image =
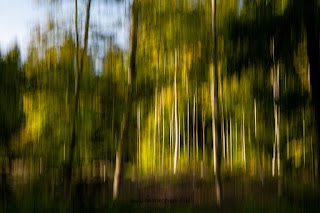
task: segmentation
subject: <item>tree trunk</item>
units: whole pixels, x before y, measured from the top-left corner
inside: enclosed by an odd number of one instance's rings
[[[185,117],[184,113],[182,119],[183,131],[182,129],[183,133],[182,132],[183,136],[183,148],[184,152],[183,155],[185,158],[185,151],[186,143],[186,139],[185,135],[186,137],[185,124]]]
[[[230,139],[229,137],[230,141],[230,164],[231,170],[232,172],[233,161],[232,163],[233,159],[233,151],[232,144],[233,146],[232,141],[232,124],[231,115],[230,118],[230,126],[229,124],[230,130]]]
[[[163,99],[162,104],[162,117],[163,123],[162,121],[163,126],[162,127],[163,131],[163,135],[161,136],[163,136],[162,145],[162,173],[163,175],[164,160],[164,148],[165,134],[164,121],[165,123],[164,116],[164,105],[163,92],[163,88],[162,91],[162,101]]]
[[[256,103],[256,99],[254,99],[254,106],[255,122],[255,141],[259,142],[258,143],[258,151],[259,157],[260,173],[260,178],[262,185],[264,182],[264,177],[263,170],[262,161],[261,146],[260,141],[257,141],[257,116]]]
[[[205,160],[205,113],[203,109],[202,114],[202,131],[203,145],[203,151],[202,149],[203,153],[203,163]]]
[[[237,138],[238,132],[237,126],[237,122],[236,120],[235,127],[235,151],[236,149],[235,154],[236,163],[238,160],[238,148],[237,150],[238,144],[238,136]]]
[[[245,127],[244,112],[244,108],[243,110],[243,117],[242,132],[243,130],[242,134],[243,140],[242,139],[243,144],[242,148],[244,149],[242,151],[243,157],[244,170],[246,171],[246,149],[245,144],[246,146],[245,141]]]
[[[221,132],[222,136],[222,145],[223,159],[225,160],[226,153],[225,140],[225,126],[224,117],[222,114],[222,126],[221,124],[222,128]]]
[[[229,166],[229,123],[226,115],[226,121],[225,119],[226,123],[226,128],[225,132],[226,136],[225,139],[226,137],[226,150],[227,162],[227,166]]]
[[[199,147],[198,132],[198,90],[196,87],[196,159],[198,163],[199,153],[198,155],[199,151]]]
[[[134,88],[133,84],[135,80],[136,73],[136,69],[135,62],[136,58],[137,38],[138,19],[137,8],[137,0],[134,0],[133,2],[131,14],[131,30],[130,34],[131,40],[131,53],[130,64],[128,70],[128,77],[127,100],[127,108],[123,118],[123,128],[121,132],[121,136],[118,145],[116,155],[116,164],[114,176],[113,193],[113,200],[117,200],[119,191],[123,170],[123,164],[122,148],[128,144],[129,140],[129,130],[131,121],[132,113],[132,105],[133,100],[132,93],[132,88]]]
[[[188,80],[188,76],[186,73],[186,90],[188,102],[187,109],[187,134],[186,132],[187,136],[187,147],[188,161],[188,165],[190,165],[190,131],[189,133],[190,129],[189,123],[190,121],[190,101],[189,97]]]
[[[203,157],[202,155],[201,170],[201,176],[203,179],[204,175],[204,171],[205,155],[205,113],[203,108],[202,110],[202,151]]]
[[[154,125],[154,133],[153,148],[153,160],[152,171],[153,175],[155,171],[155,160],[156,162],[155,158],[156,159],[155,155],[156,151],[156,140],[157,124],[157,87],[156,85],[155,96],[155,110]]]
[[[278,176],[280,176],[280,139],[279,135],[280,121],[280,115],[279,96],[279,65],[278,63],[276,67],[276,63],[275,54],[274,37],[272,41],[273,43],[273,69],[273,76],[272,74],[273,80],[273,91],[274,105],[274,109],[275,129],[275,137],[274,152],[272,170],[273,168],[273,174],[274,176],[275,164],[275,158],[277,155],[277,162],[278,172]],[[276,152],[275,150],[276,148]]]
[[[214,152],[214,156],[215,160],[214,161],[216,164],[216,176],[215,183],[217,203],[219,206],[221,201],[222,195],[222,188],[220,172],[221,152],[221,141],[220,143],[221,137],[221,131],[220,116],[218,100],[218,76],[217,63],[217,59],[216,54],[217,56],[216,39],[216,0],[212,0],[212,34],[213,50],[212,59],[213,65],[213,69],[211,87],[212,94],[211,95],[213,106],[213,128],[215,133],[214,134],[214,145],[216,150]]]
[[[190,122],[189,124],[190,120],[190,101],[188,96],[187,116],[187,147],[188,161],[188,165],[190,165]]]
[[[287,160],[289,160],[290,156],[290,144],[289,131],[288,120],[287,123]]]
[[[302,127],[303,131],[303,160],[304,166],[305,168],[305,164],[306,162],[305,163],[306,155],[306,147],[305,132],[305,126],[304,111],[303,114],[303,129]]]
[[[192,166],[193,170],[193,190],[195,186],[195,182],[196,166],[195,162],[196,156],[196,154],[195,149],[196,151],[195,144],[196,137],[195,134],[195,109],[196,105],[195,107],[196,103],[195,95],[194,93],[193,110],[193,168]]]
[[[178,120],[177,103],[177,85],[176,81],[177,75],[177,51],[175,51],[175,66],[174,83],[174,105],[175,123],[175,145],[174,162],[174,174],[176,174],[177,163],[178,157]]]
[[[87,50],[88,36],[89,24],[90,10],[91,0],[88,0],[87,7],[87,11],[85,24],[85,28],[84,47],[80,56],[80,65],[79,62],[79,49],[78,34],[77,13],[78,13],[77,8],[77,0],[75,0],[75,19],[76,41],[76,67],[75,88],[75,96],[74,107],[72,125],[72,130],[71,141],[69,151],[69,160],[67,164],[66,173],[66,188],[70,187],[72,172],[72,164],[76,139],[76,120],[78,113],[79,97],[80,83],[80,79],[83,68],[83,59],[85,55]]]
[[[140,105],[139,105],[137,118],[138,134],[138,147],[137,145],[138,152],[137,150],[138,154],[138,172],[139,170],[138,174],[139,174],[141,167],[140,157],[141,157],[140,149],[140,145],[141,135],[140,137],[141,131],[141,122],[140,109]]]

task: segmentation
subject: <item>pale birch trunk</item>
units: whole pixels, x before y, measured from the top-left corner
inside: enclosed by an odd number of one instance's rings
[[[169,145],[169,171],[171,174],[171,165],[172,151],[172,121],[170,117],[170,130]]]
[[[212,110],[212,129],[213,145],[213,163],[214,171],[214,175],[216,175],[216,166],[217,168],[216,163],[216,135],[215,118],[215,112],[214,107],[215,105],[214,100],[215,102],[214,97],[214,84],[212,80],[211,87],[211,94]]]
[[[159,140],[158,138],[159,144],[158,152],[159,168],[159,176],[161,173],[161,131],[160,133],[161,129],[161,121],[162,105],[162,96],[160,96],[159,110],[158,117],[158,136]]]
[[[289,143],[290,140],[289,135],[289,131],[288,120],[287,122],[287,160],[289,160],[290,154],[290,141]]]
[[[198,90],[196,87],[196,158],[198,163],[199,156],[198,158],[199,154],[198,154],[199,152],[199,147],[198,132]]]
[[[154,175],[155,169],[155,161],[156,157],[155,159],[156,147],[156,140],[157,124],[157,87],[156,85],[155,94],[155,110],[154,125],[154,133],[153,148],[153,157],[152,172]]]
[[[232,145],[233,147],[232,140],[232,120],[230,115],[230,164],[231,170],[232,172],[233,162],[233,149]]]
[[[244,113],[244,109],[243,111],[243,118],[242,131],[243,129],[242,135],[243,139],[242,140],[243,144],[242,146],[243,150],[242,151],[243,157],[243,161],[245,172],[246,170],[246,150],[245,135],[245,126]]]
[[[303,156],[304,168],[305,166],[306,152],[306,147],[305,132],[305,120],[303,117]]]
[[[235,151],[236,149],[235,153],[236,155],[235,158],[237,162],[238,160],[238,136],[237,138],[238,135],[237,122],[236,120],[235,127]]]
[[[181,163],[180,158],[181,160],[180,156],[181,152],[180,148],[181,146],[181,119],[179,113],[178,114],[178,125],[179,123],[178,128],[178,159],[179,163],[177,164],[180,164],[180,169],[181,167]]]
[[[137,110],[137,154],[138,152],[137,156],[138,154],[137,159],[137,163],[138,171],[140,171],[140,104],[139,107]]]
[[[226,155],[225,140],[225,125],[224,118],[222,115],[222,125],[221,123],[222,128],[221,132],[222,136],[222,145],[223,159],[225,159]]]
[[[203,145],[203,151],[202,149],[203,153],[203,159],[201,160],[205,161],[205,141],[206,143],[205,138],[205,112],[203,112],[202,115],[202,131]]]
[[[260,178],[262,185],[264,182],[264,176],[262,162],[261,145],[259,140],[258,142],[258,149],[260,170]],[[255,141],[257,141],[257,114],[256,103],[256,99],[254,99],[254,113],[255,119],[254,117],[255,121]]]
[[[164,144],[165,138],[165,133],[164,122],[165,124],[164,116],[165,112],[164,114],[164,106],[163,91],[163,87],[162,89],[162,101],[163,99],[162,105],[163,103],[162,108],[162,121],[163,119],[162,126],[162,130],[163,128],[162,135],[163,133],[162,137],[163,136],[162,140],[163,138],[162,143],[163,141],[162,146],[162,173],[163,175],[164,163],[164,146],[165,142]]]
[[[227,166],[229,166],[229,123],[226,115],[226,128],[225,132],[226,136],[225,139],[226,137],[226,152],[227,162]]]
[[[177,51],[175,51],[175,66],[174,83],[174,105],[175,123],[175,145],[174,162],[174,174],[176,174],[177,163],[178,157],[178,139],[178,117],[177,94],[177,60]]]
[[[190,120],[190,100],[189,96],[188,83],[188,77],[186,74],[186,89],[188,102],[187,111],[187,147],[188,161],[188,165],[190,165],[190,125],[189,127],[190,123],[189,124]]]
[[[272,77],[273,91],[274,105],[274,109],[275,129],[275,140],[273,149],[273,153],[272,172],[273,177],[275,173],[275,161],[276,155],[277,157],[278,176],[280,176],[280,137],[279,133],[280,123],[280,107],[278,103],[279,101],[279,62],[276,67],[276,65],[274,52],[275,50],[274,43],[274,39],[273,37],[272,44],[273,64]]]
[[[196,135],[195,130],[195,119],[196,115],[195,117],[196,110],[195,112],[196,104],[195,96],[194,95],[193,108],[193,170],[195,170],[195,161],[196,153],[195,142],[196,138],[195,133]]]
[[[201,178],[205,177],[204,176],[204,171],[205,155],[205,113],[203,108],[202,110],[202,151],[203,157],[202,155],[201,170]]]

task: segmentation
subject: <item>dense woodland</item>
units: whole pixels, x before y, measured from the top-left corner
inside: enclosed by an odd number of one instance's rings
[[[319,128],[320,124],[319,63],[319,2],[315,0],[246,0],[203,1],[179,0],[134,0],[124,3],[130,5],[127,17],[130,27],[128,32],[130,40],[128,49],[118,47],[112,35],[105,35],[93,18],[95,12],[91,7],[95,0],[75,0],[74,12],[64,25],[49,16],[46,26],[33,28],[26,59],[21,59],[19,45],[13,46],[10,51],[0,54],[0,152],[1,184],[0,205],[4,212],[18,210],[14,203],[23,200],[21,210],[26,211],[34,200],[55,208],[53,202],[73,201],[73,207],[84,200],[90,200],[95,205],[132,200],[165,199],[186,199],[191,203],[227,206],[240,197],[244,200],[255,199],[273,203],[282,198],[281,204],[294,202],[296,206],[283,207],[282,211],[306,208],[319,208],[320,166],[320,141]],[[64,1],[43,1],[37,3],[53,8]],[[96,56],[103,49],[103,56]],[[32,198],[25,198],[27,192]]]

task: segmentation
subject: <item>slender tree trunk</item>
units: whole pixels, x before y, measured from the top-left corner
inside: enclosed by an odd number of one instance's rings
[[[174,174],[176,174],[177,163],[178,157],[178,115],[177,108],[178,110],[177,101],[177,85],[176,81],[177,75],[177,51],[175,51],[175,66],[174,83],[174,105],[175,123],[175,145],[174,162]]]
[[[154,133],[153,148],[153,162],[152,171],[154,174],[155,168],[155,159],[156,159],[155,155],[156,151],[156,140],[157,124],[157,88],[156,86],[155,97],[155,110],[154,125]]]
[[[233,162],[233,151],[232,144],[233,146],[232,141],[232,120],[230,115],[230,162],[231,170],[232,172]]]
[[[174,105],[172,106],[171,119],[171,138],[170,153],[170,176],[172,172],[171,168],[172,164],[172,162],[171,164],[172,158],[173,147],[174,141]]]
[[[277,162],[278,172],[278,176],[282,175],[281,174],[280,158],[280,137],[279,133],[280,135],[280,129],[279,131],[280,127],[280,106],[278,106],[278,116],[277,121],[278,119],[277,130]]]
[[[204,163],[205,160],[205,141],[206,143],[205,138],[205,113],[203,109],[202,114],[202,131],[203,145],[203,151],[202,149],[203,153],[203,157],[202,159]]]
[[[262,162],[261,146],[261,145],[259,140],[257,140],[257,116],[256,103],[256,99],[254,99],[254,106],[255,122],[255,141],[258,141],[258,147],[259,158],[260,172],[260,178],[262,185],[264,182],[264,176]]]
[[[214,83],[212,79],[211,88],[211,93],[212,109],[212,130],[213,146],[213,163],[214,171],[214,175],[216,175],[216,166],[217,168],[216,161],[216,137],[215,116],[214,111],[215,113],[214,106],[215,106],[214,103]]]
[[[130,34],[131,40],[131,53],[130,64],[128,70],[128,77],[127,100],[127,107],[126,112],[123,117],[123,128],[121,132],[121,136],[118,145],[116,155],[116,164],[114,176],[113,191],[113,200],[117,200],[119,191],[123,170],[123,163],[124,165],[122,153],[123,152],[122,148],[126,146],[129,141],[129,130],[132,116],[133,100],[132,93],[133,85],[135,81],[136,73],[136,62],[137,36],[138,20],[137,7],[136,5],[138,0],[134,0],[133,2],[131,14],[131,30]]]
[[[159,144],[158,152],[159,168],[159,176],[161,173],[161,121],[162,105],[162,96],[160,95],[159,111],[158,116],[158,134],[159,140],[158,138]]]
[[[288,120],[287,123],[287,160],[289,160],[290,156],[290,144],[289,131]]]
[[[164,116],[164,112],[165,114],[164,109],[164,105],[163,92],[163,88],[162,90],[162,101],[163,99],[162,106],[162,117],[163,123],[162,121],[163,127],[162,125],[163,133],[163,138],[162,143],[163,141],[162,146],[162,173],[163,175],[164,161],[164,149],[165,133],[164,122],[165,124]]]
[[[195,112],[196,104],[195,96],[194,94],[193,109],[193,172],[195,175],[195,160],[196,154],[195,150],[196,152],[195,142],[196,138],[195,133],[195,123],[196,115],[195,117],[196,110]]]
[[[199,139],[198,134],[198,90],[196,87],[196,158],[198,163],[199,155],[199,142],[198,137]]]
[[[227,162],[227,166],[229,166],[229,123],[226,115],[226,128],[225,133],[226,135],[225,139],[226,137],[226,150]]]
[[[75,0],[75,27],[76,43],[76,62],[75,66],[76,70],[76,75],[75,88],[78,88],[78,81],[77,83],[79,76],[79,49],[78,32],[78,13],[77,4],[77,0]]]
[[[277,162],[278,172],[278,176],[280,176],[280,140],[279,133],[280,119],[280,115],[279,96],[279,64],[276,65],[275,55],[274,50],[275,52],[274,41],[274,37],[272,41],[273,43],[273,80],[273,91],[274,105],[274,109],[275,129],[275,137],[274,152],[272,170],[273,168],[273,174],[274,176],[275,164],[275,158],[277,155]]]
[[[184,151],[183,156],[185,157],[186,152],[185,154],[186,149],[185,151],[186,147],[186,139],[185,135],[186,137],[185,122],[185,116],[183,113],[183,117],[182,121],[183,119],[182,123],[183,127],[182,126],[183,130],[181,131],[183,131],[182,135],[183,133],[183,149]]]
[[[181,163],[180,159],[181,149],[180,151],[181,147],[181,118],[178,112],[178,125],[179,123],[178,128],[178,143],[179,141],[178,146],[178,158],[180,166],[180,170],[181,168]]]
[[[76,120],[78,113],[79,97],[80,83],[80,79],[83,68],[83,61],[87,50],[88,36],[89,26],[90,8],[91,0],[88,0],[87,7],[87,11],[85,25],[84,47],[80,56],[80,63],[79,60],[79,47],[78,36],[77,9],[77,0],[75,0],[75,19],[76,41],[76,67],[75,88],[75,96],[74,107],[72,125],[72,133],[70,146],[69,151],[69,160],[67,164],[67,174],[66,187],[70,187],[72,172],[72,164],[76,139]]]
[[[222,133],[221,131],[222,137],[222,146],[223,158],[225,161],[226,154],[225,139],[225,124],[224,117],[222,114],[222,126],[221,124],[222,128]]]
[[[303,114],[303,129],[302,127],[303,131],[303,160],[304,166],[305,168],[305,164],[306,162],[305,163],[306,155],[306,147],[305,132],[305,126],[304,111]]]
[[[141,142],[140,143],[141,139],[141,115],[140,106],[139,104],[138,113],[138,120],[137,118],[138,122],[138,165],[139,171],[140,173],[141,165],[141,144],[140,146]]]
[[[216,192],[217,204],[220,205],[222,197],[222,188],[220,172],[221,154],[221,141],[220,143],[221,137],[221,131],[220,116],[218,100],[218,80],[217,59],[216,55],[217,50],[216,41],[216,0],[212,0],[212,30],[213,52],[212,56],[213,68],[213,73],[211,85],[211,90],[212,92],[211,97],[213,105],[213,128],[215,133],[214,134],[214,146],[216,150],[214,152],[214,156],[215,160],[214,161],[216,164],[216,172],[215,170],[216,175],[215,184]]]
[[[202,110],[202,140],[203,138],[202,143],[202,151],[203,155],[201,165],[201,176],[202,178],[204,177],[204,173],[205,167],[204,169],[205,161],[205,113],[203,108]]]
[[[137,112],[137,133],[136,138],[137,142],[136,140],[136,145],[137,153],[136,151],[137,157],[136,155],[137,160],[136,158],[137,169],[139,169],[139,127],[140,123],[139,118],[139,112],[140,114],[139,109],[138,107]]]
[[[190,100],[188,95],[188,97],[187,116],[187,145],[188,161],[188,165],[190,165]]]
[[[242,130],[243,130],[242,134],[243,140],[242,139],[243,145],[242,144],[243,152],[242,150],[243,155],[243,158],[244,168],[246,172],[246,150],[245,135],[245,127],[244,112],[244,108],[243,110],[243,119]]]
[[[236,155],[235,158],[237,162],[238,160],[238,136],[237,138],[238,132],[237,126],[237,122],[236,120],[235,127],[235,151],[236,149],[235,154]]]
[[[169,170],[171,174],[171,159],[172,157],[171,158],[172,154],[172,144],[171,146],[172,142],[172,137],[173,139],[172,135],[172,131],[173,133],[172,128],[172,122],[171,118],[169,118],[170,120],[170,125],[169,129],[170,127],[170,131],[169,146]]]

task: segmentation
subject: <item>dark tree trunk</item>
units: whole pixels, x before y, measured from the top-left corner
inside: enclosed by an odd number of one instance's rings
[[[74,154],[74,150],[76,141],[76,120],[78,112],[79,99],[80,81],[81,74],[83,69],[83,65],[84,57],[86,53],[87,50],[88,36],[89,25],[90,11],[91,0],[88,0],[87,7],[87,11],[85,24],[85,28],[84,47],[81,54],[80,55],[80,60],[79,57],[79,44],[78,39],[77,18],[77,0],[75,0],[75,19],[76,41],[76,67],[75,88],[75,96],[73,113],[71,141],[69,151],[69,159],[66,168],[66,178],[67,178],[65,183],[66,185],[65,189],[70,188],[71,179],[72,173],[72,163]]]
[[[213,70],[212,77],[211,88],[212,93],[211,93],[213,113],[213,130],[215,133],[213,134],[214,140],[215,151],[214,156],[214,161],[216,165],[216,174],[215,181],[216,193],[217,203],[219,206],[222,198],[221,170],[221,165],[220,167],[221,161],[221,127],[219,107],[218,96],[218,78],[217,61],[216,28],[216,0],[212,0],[212,39],[213,45],[212,56]]]

